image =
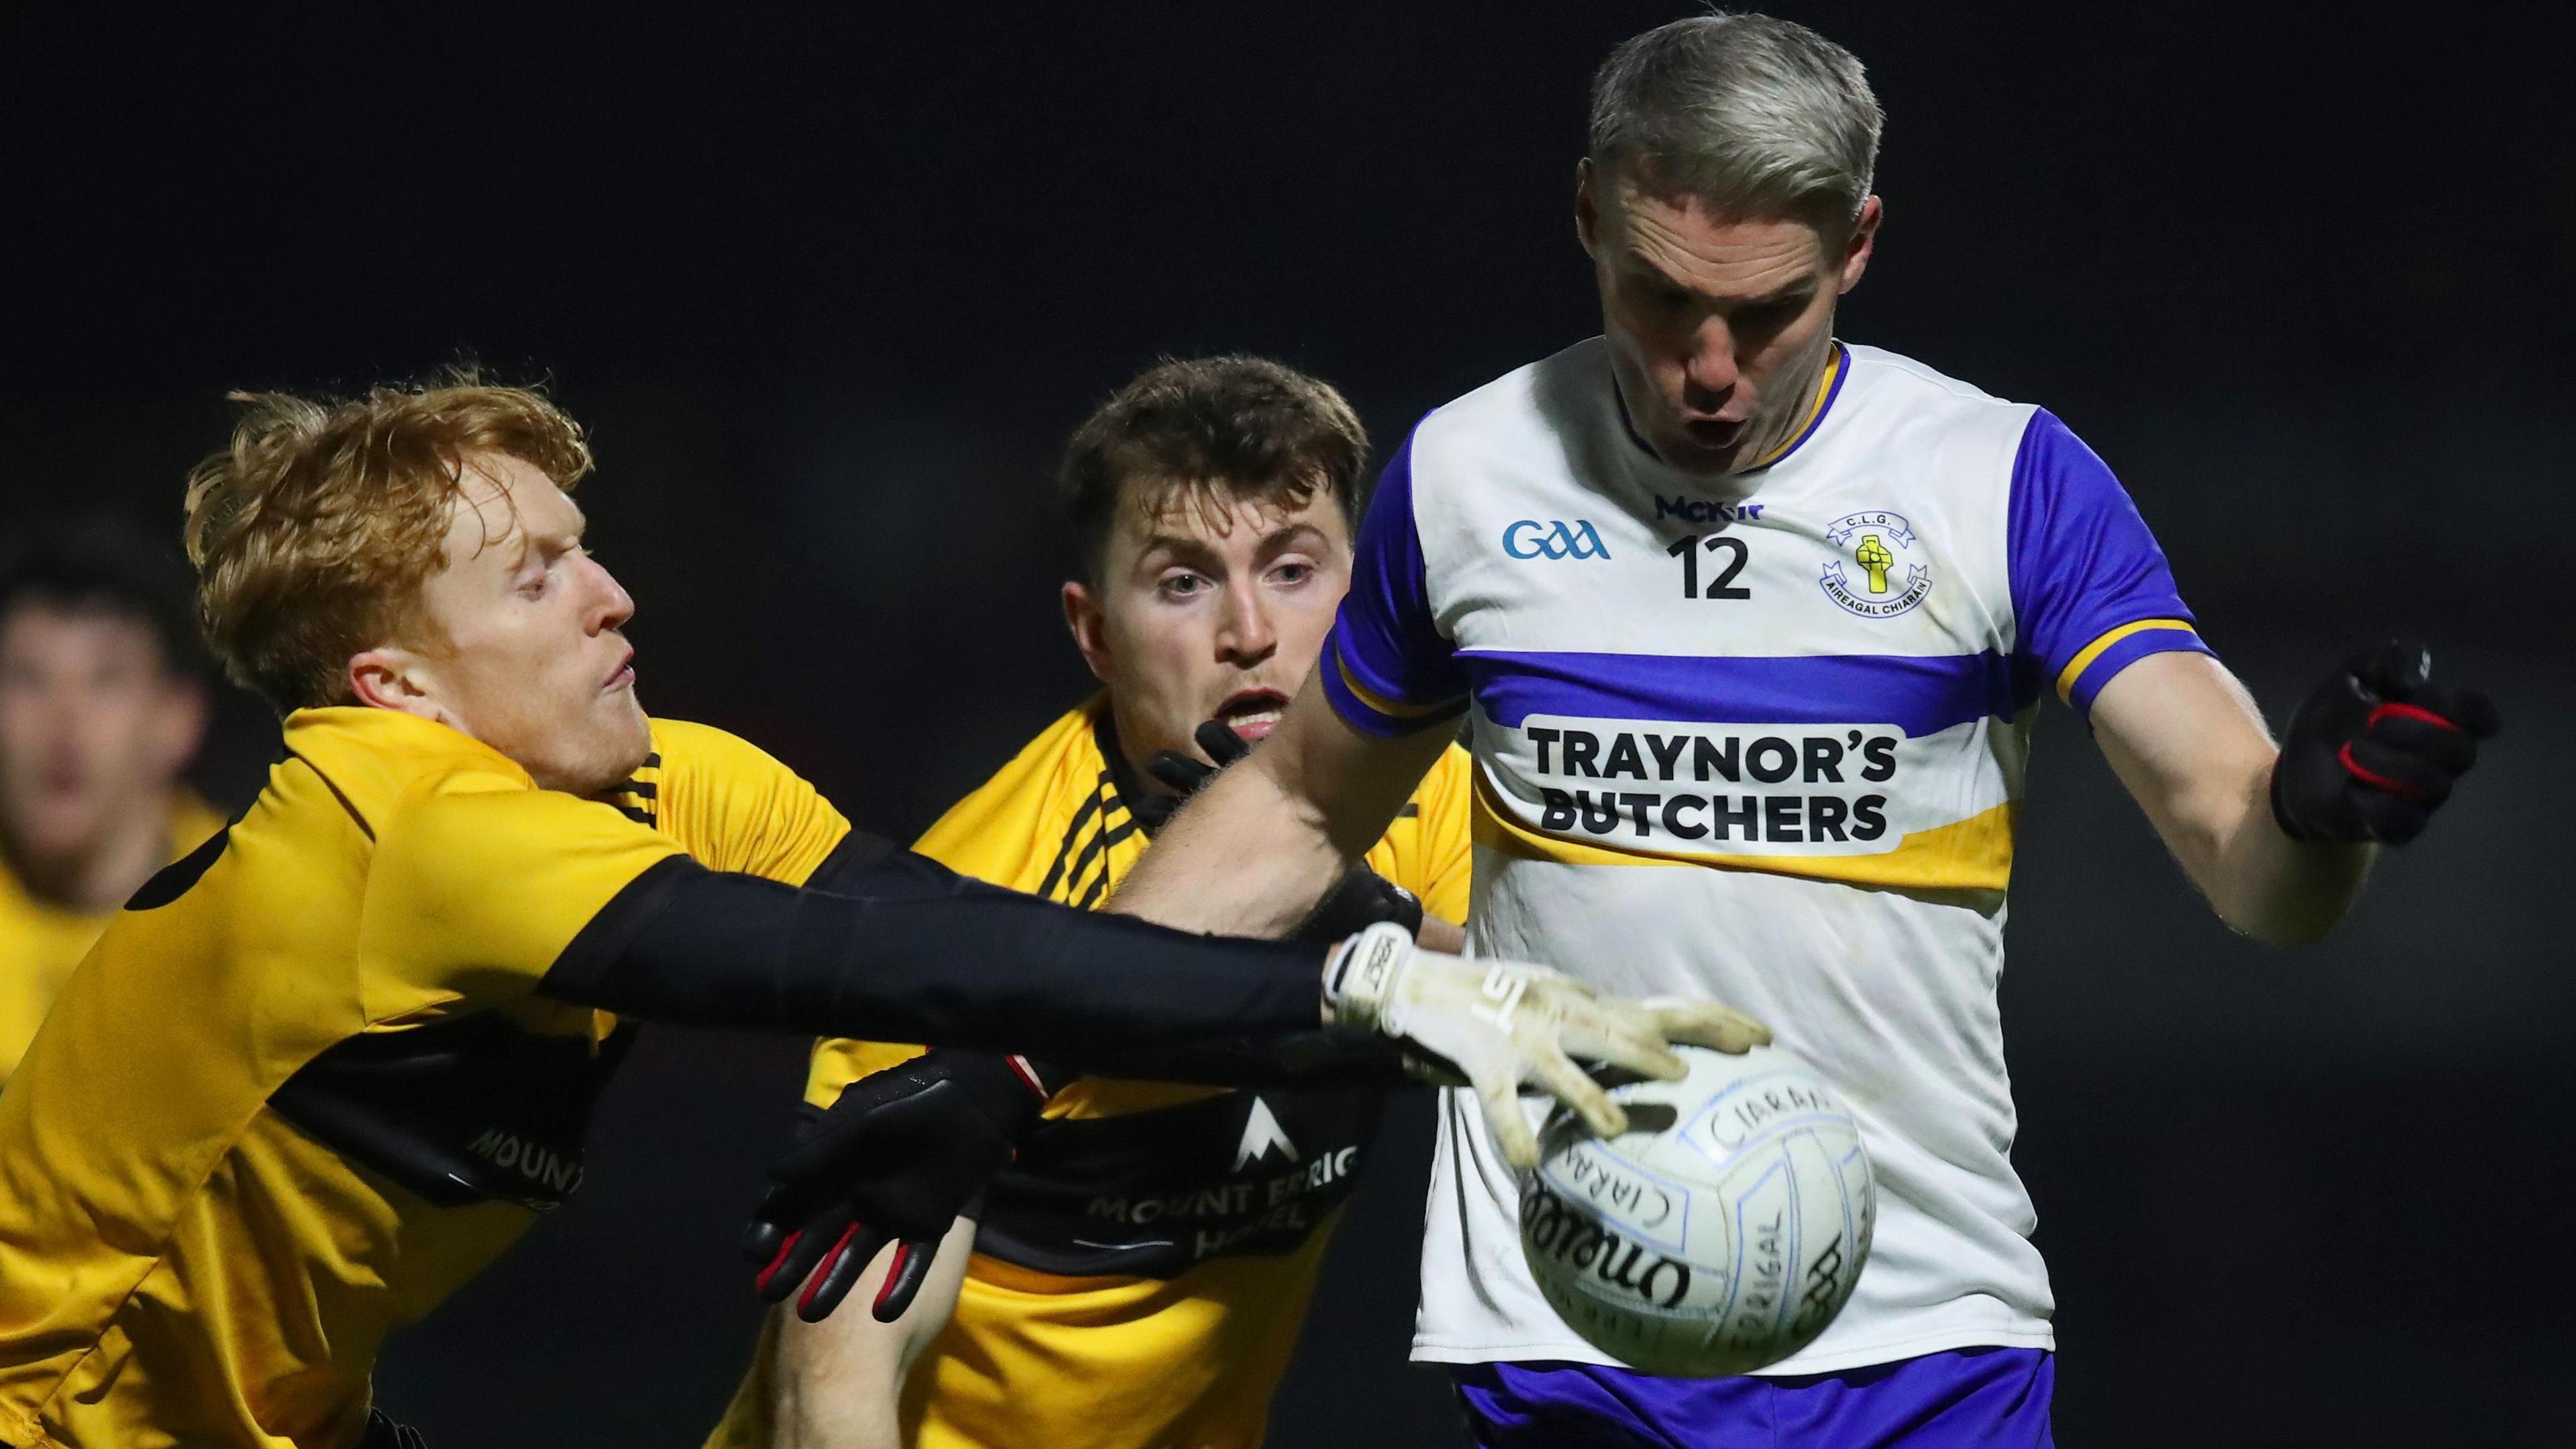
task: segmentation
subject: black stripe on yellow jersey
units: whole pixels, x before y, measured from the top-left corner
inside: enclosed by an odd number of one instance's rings
[[[1045,898],[1089,908],[1097,899],[1108,878],[1108,849],[1134,835],[1136,824],[1117,795],[1112,772],[1104,767],[1094,778],[1093,788],[1067,823],[1054,858],[1035,894]],[[1087,873],[1093,878],[1088,889],[1076,896]]]
[[[635,775],[621,786],[606,793],[605,800],[628,818],[649,826],[658,825],[657,805],[662,769],[662,755],[656,751],[649,754]]]

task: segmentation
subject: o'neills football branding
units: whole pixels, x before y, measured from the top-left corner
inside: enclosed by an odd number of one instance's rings
[[[1667,1309],[1678,1306],[1690,1288],[1690,1267],[1621,1236],[1596,1217],[1535,1183],[1524,1195],[1521,1208],[1524,1241],[1529,1253],[1550,1257],[1581,1272],[1587,1272],[1603,1286]]]

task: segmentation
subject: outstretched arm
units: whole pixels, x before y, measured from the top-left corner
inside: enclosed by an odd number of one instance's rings
[[[1204,937],[1075,910],[961,877],[919,856],[884,845],[876,860],[832,871],[829,890],[802,890],[747,876],[711,871],[677,855],[650,867],[594,916],[542,979],[543,994],[644,1019],[1026,1051],[1077,1070],[1131,1073],[1166,1069],[1223,1085],[1273,1079],[1280,1043],[1320,1032],[1325,951],[1312,945]]]
[[[1131,918],[1087,912],[973,882],[889,847],[882,871],[896,877],[878,894],[843,894],[711,871],[615,811],[487,770],[430,781],[379,828],[357,948],[386,1011],[507,1000],[528,991],[649,1020],[1028,1052],[1077,1071],[1234,1085],[1276,1079],[1297,1053],[1356,1037],[1393,1039],[1418,1060],[1440,1060],[1478,1088],[1500,1120],[1504,1149],[1522,1166],[1536,1161],[1526,1119],[1501,1110],[1524,1082],[1544,1086],[1606,1135],[1623,1129],[1623,1114],[1571,1057],[1671,1080],[1685,1074],[1672,1040],[1743,1049],[1761,1028],[1721,1008],[1661,1006],[1600,997],[1559,973],[1523,962],[1469,961],[1419,949],[1401,926],[1377,924],[1333,947],[1192,935]]]
[[[2495,711],[2481,694],[2435,687],[2424,651],[2395,645],[2353,659],[2314,693],[2294,718],[2285,745],[2276,750],[2246,690],[2212,656],[2170,652],[2139,659],[2101,687],[2091,719],[2106,757],[2191,878],[2230,927],[2269,944],[2308,944],[2322,938],[2349,908],[2376,855],[2377,842],[2402,843],[2419,833],[2475,759],[2477,740],[2495,731]]]
[[[2369,869],[2375,845],[2411,839],[2474,759],[2476,738],[2493,730],[2493,711],[2481,695],[2433,687],[2425,652],[2392,646],[2351,661],[2304,702],[2277,752],[2249,696],[2200,641],[2160,547],[2108,467],[2055,417],[2041,410],[2030,418],[2014,462],[2007,527],[2016,654],[2055,680],[2058,695],[2088,718],[2111,765],[2189,875],[2230,927],[2268,943],[2295,944],[2319,940],[2347,910]]]
[[[1189,934],[1130,918],[1085,912],[959,878],[900,851],[883,868],[897,877],[880,895],[843,895],[710,871],[676,854],[651,864],[590,918],[539,983],[544,995],[644,1019],[1029,1052],[1070,1070],[1232,1085],[1276,1080],[1353,1039],[1386,1038],[1478,1087],[1513,1163],[1535,1165],[1536,1143],[1512,1099],[1523,1084],[1536,1084],[1565,1102],[1603,1136],[1624,1130],[1624,1115],[1572,1057],[1668,1080],[1685,1074],[1670,1041],[1740,1051],[1768,1035],[1757,1023],[1716,1005],[1654,1005],[1606,998],[1548,968],[1510,961],[1468,961],[1418,949],[1403,927],[1380,923],[1333,948]],[[476,917],[497,909],[486,896],[450,893],[421,901],[430,911]],[[844,889],[865,889],[865,876],[842,879]]]
[[[2216,659],[2204,654],[2166,653],[2139,660],[2108,683],[2096,700],[2091,721],[2104,755],[2189,877],[2231,928],[2269,944],[2309,944],[2323,937],[2347,910],[2368,872],[2376,847],[2361,843],[2293,841],[2273,821],[2267,794],[2276,751],[2250,695]]]

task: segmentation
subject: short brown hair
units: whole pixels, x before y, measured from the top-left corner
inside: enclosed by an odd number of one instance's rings
[[[1163,362],[1121,387],[1073,432],[1057,475],[1059,499],[1073,527],[1085,572],[1097,581],[1122,493],[1131,480],[1146,479],[1186,500],[1258,500],[1298,509],[1322,488],[1355,529],[1368,444],[1364,427],[1346,400],[1332,386],[1280,363],[1243,354]]]
[[[321,402],[279,393],[233,393],[246,408],[228,446],[191,470],[186,493],[185,545],[197,575],[197,613],[207,641],[231,679],[264,695],[280,712],[347,701],[347,663],[355,653],[401,636],[410,624],[420,586],[442,566],[444,541],[469,455],[492,452],[520,458],[567,489],[592,466],[579,426],[533,389],[488,385],[462,368],[422,384],[376,387],[357,399]]]
[[[0,622],[22,605],[66,613],[119,619],[145,628],[154,640],[164,673],[193,678],[204,666],[190,618],[186,571],[163,545],[152,547],[121,518],[99,517],[40,536],[31,547],[0,567]]]

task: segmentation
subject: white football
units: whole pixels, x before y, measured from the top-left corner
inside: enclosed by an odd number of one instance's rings
[[[1867,1256],[1874,1222],[1874,1186],[1857,1124],[1815,1070],[1784,1049],[1762,1046],[1740,1056],[1677,1046],[1691,1070],[1681,1081],[1639,1083],[1612,1091],[1629,1113],[1631,1130],[1615,1139],[1597,1138],[1561,1107],[1542,1130],[1540,1168],[1524,1180],[1520,1216],[1524,1255],[1548,1303],[1584,1339],[1625,1364],[1654,1374],[1701,1377],[1740,1374],[1770,1366],[1814,1340],[1848,1301]]]

